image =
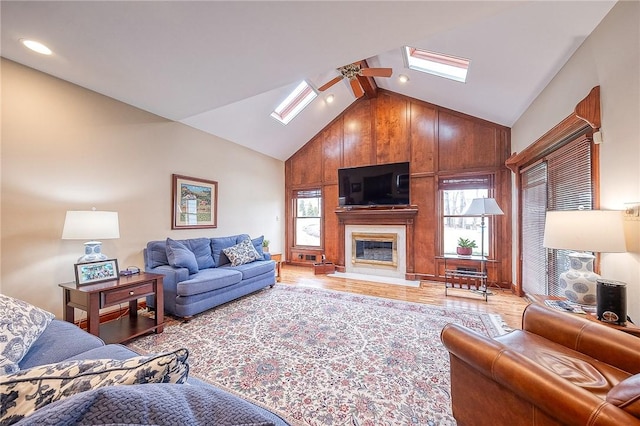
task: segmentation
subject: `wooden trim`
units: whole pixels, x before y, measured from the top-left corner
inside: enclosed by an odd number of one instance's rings
[[[579,133],[587,133],[587,129],[590,127],[595,130],[600,129],[600,86],[596,86],[590,92],[575,108],[573,113],[559,123],[532,144],[519,153],[513,155],[506,160],[505,164],[512,172],[517,173],[519,169],[538,159],[548,153],[556,149],[563,144],[575,138]]]

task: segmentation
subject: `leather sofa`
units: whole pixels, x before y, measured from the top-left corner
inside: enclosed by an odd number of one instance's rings
[[[494,338],[488,338],[462,326],[451,324],[445,325],[440,338],[450,353],[452,411],[459,426],[470,425],[640,425],[640,339],[634,336],[577,315],[561,312],[540,304],[530,304],[523,313],[522,329]]]

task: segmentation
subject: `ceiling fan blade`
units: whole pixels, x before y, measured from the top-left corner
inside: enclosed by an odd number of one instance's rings
[[[322,86],[317,89],[320,91],[324,91],[343,79],[343,76],[337,76]]]
[[[350,84],[354,94],[356,98],[360,98],[364,95],[364,91],[361,86],[357,79],[353,78],[355,79],[350,80]]]
[[[361,69],[361,75],[365,76],[380,77],[390,77],[392,74],[392,68],[365,68]]]

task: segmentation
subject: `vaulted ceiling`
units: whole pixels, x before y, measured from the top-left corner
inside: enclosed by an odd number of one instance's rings
[[[122,2],[100,1],[4,1],[0,2],[2,56],[163,117],[180,122],[281,160],[288,158],[355,100],[347,81],[340,82],[314,100],[300,115],[285,127],[269,116],[272,110],[304,79],[317,88],[337,75],[336,67],[364,59],[373,67],[393,67],[393,77],[374,79],[379,87],[505,125],[511,126],[616,3],[612,1],[279,1],[134,1]],[[406,69],[400,50],[405,45],[471,59],[467,83],[460,83]],[[25,49],[19,39],[36,39],[54,50],[52,56],[43,56]],[[333,93],[336,100],[329,105],[323,96]],[[411,79],[403,85],[397,78],[402,73]]]

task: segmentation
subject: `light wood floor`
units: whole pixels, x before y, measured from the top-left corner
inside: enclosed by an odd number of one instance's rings
[[[491,288],[493,295],[489,295],[487,303],[481,296],[465,290],[450,290],[445,298],[443,283],[422,281],[419,288],[330,277],[323,275],[315,275],[312,268],[282,264],[281,284],[295,285],[336,290],[419,303],[491,313],[498,313],[511,328],[521,328],[521,322],[522,312],[529,302],[525,298],[521,298],[511,293],[511,291]]]

